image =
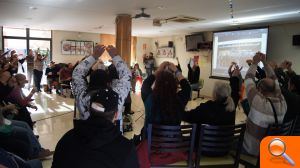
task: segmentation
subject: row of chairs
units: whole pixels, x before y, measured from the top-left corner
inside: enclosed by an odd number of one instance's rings
[[[176,126],[156,125],[149,124],[147,129],[148,137],[148,154],[151,167],[187,167],[191,168],[193,167],[200,168],[207,167],[238,168],[240,163],[246,167],[259,167],[259,157],[255,157],[247,155],[241,154],[242,147],[245,128],[245,124],[241,124],[229,126],[217,126],[202,124],[199,133],[199,140],[196,140],[196,132],[197,127],[196,124]],[[297,122],[288,122],[281,125],[270,125],[265,136],[299,135],[300,131],[300,121],[298,118]],[[173,164],[163,165],[156,165],[155,163],[151,163],[151,154],[155,151],[156,153],[185,152],[187,155],[187,159]],[[220,154],[220,156],[209,157],[210,154]],[[197,143],[196,150],[194,150]]]

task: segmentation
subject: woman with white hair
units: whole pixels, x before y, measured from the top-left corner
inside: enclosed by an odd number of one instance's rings
[[[183,116],[183,120],[192,123],[202,124],[223,125],[234,125],[235,123],[235,105],[233,100],[231,96],[231,88],[229,84],[222,82],[217,81],[219,82],[216,82],[213,91],[213,100],[210,100],[204,103],[202,103],[197,107],[194,109],[184,113]]]

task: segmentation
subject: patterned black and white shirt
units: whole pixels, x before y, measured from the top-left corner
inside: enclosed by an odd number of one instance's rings
[[[88,84],[86,78],[87,75],[89,71],[96,61],[96,60],[93,56],[89,56],[84,60],[77,65],[73,72],[72,79],[73,86],[73,90],[76,100],[76,105],[79,111],[80,115],[80,119],[84,120],[88,119],[90,115],[89,111],[90,101],[90,97],[87,90],[88,88]],[[112,58],[113,63],[115,66],[117,70],[119,77],[119,79],[114,79],[112,82],[112,91],[113,89],[119,96],[118,107],[118,119],[122,121],[122,114],[124,102],[130,90],[131,84],[130,82],[131,78],[131,72],[126,64],[122,59],[120,56],[116,56]]]

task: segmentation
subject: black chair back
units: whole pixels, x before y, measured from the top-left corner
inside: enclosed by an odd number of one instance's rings
[[[296,136],[300,136],[300,115],[298,115],[295,120],[294,123],[291,135]]]
[[[237,167],[239,162],[240,152],[242,148],[243,139],[245,130],[245,124],[234,125],[224,126],[216,126],[204,124],[201,126],[199,143],[199,147],[197,153],[196,164],[196,168],[199,167],[201,160],[201,155],[205,154],[206,155],[210,156],[208,155],[215,156],[215,157],[224,155],[228,154],[231,149],[236,148],[235,161],[234,166]]]
[[[148,124],[147,132],[148,134],[148,154],[151,165],[152,165],[151,160],[151,151],[162,153],[183,152],[187,152],[188,154],[188,158],[187,163],[188,167],[193,167],[193,152],[195,141],[196,128],[196,124],[188,125],[171,126],[165,125],[156,125]],[[165,166],[163,165],[155,165],[158,166]]]

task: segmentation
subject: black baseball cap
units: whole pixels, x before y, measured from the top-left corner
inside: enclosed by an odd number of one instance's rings
[[[95,90],[90,92],[91,99],[90,100],[91,104],[90,107],[91,111],[95,113],[99,113],[116,112],[118,109],[118,101],[119,97],[117,93],[110,88],[104,88],[106,89],[101,89]]]

